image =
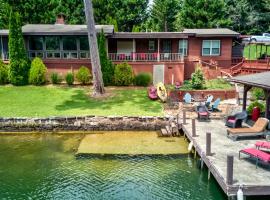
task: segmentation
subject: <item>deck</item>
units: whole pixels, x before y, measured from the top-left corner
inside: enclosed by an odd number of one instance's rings
[[[187,144],[184,138],[175,137],[163,138],[158,136],[157,132],[153,131],[110,131],[106,132],[98,132],[94,134],[89,134],[84,137],[80,143],[78,150],[76,155],[94,155],[98,154],[111,155],[164,155],[185,154],[188,153],[187,148]]]
[[[196,151],[200,156],[204,162],[223,190],[228,196],[232,196],[236,194],[239,188],[239,185],[243,185],[243,192],[245,196],[254,195],[270,195],[270,167],[264,166],[259,164],[258,168],[256,170],[255,162],[252,162],[246,159],[239,160],[238,155],[239,150],[249,147],[255,147],[254,145],[257,140],[247,140],[233,141],[226,137],[226,132],[227,128],[224,126],[224,122],[221,120],[213,120],[210,122],[200,122],[196,120],[196,129],[196,137],[192,137],[192,124],[190,120],[188,120],[186,125],[182,125],[182,129],[191,142],[193,141]],[[227,174],[227,155],[234,155],[233,180],[233,185],[228,185],[226,180]],[[211,132],[211,156],[206,156],[206,132]]]

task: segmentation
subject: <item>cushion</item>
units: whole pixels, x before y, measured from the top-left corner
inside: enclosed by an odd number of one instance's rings
[[[199,112],[199,115],[204,116],[208,116],[208,112]]]
[[[229,119],[228,122],[233,124],[237,121],[235,119]]]

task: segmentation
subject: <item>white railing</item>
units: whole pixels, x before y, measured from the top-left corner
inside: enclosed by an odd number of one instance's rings
[[[109,59],[113,61],[135,61],[133,62],[140,61],[178,61],[182,62],[184,59],[184,58],[183,54],[177,53],[159,53],[161,54],[155,53],[109,53]]]
[[[60,59],[58,58],[65,59],[88,59],[90,58],[90,54],[89,51],[51,51],[47,50],[49,51],[28,51],[28,54],[30,58],[41,57],[39,58],[48,59]]]

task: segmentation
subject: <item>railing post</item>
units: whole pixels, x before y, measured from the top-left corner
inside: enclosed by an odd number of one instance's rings
[[[211,156],[211,133],[207,132],[206,135],[206,156]]]
[[[192,137],[196,137],[196,125],[194,117],[192,120]]]
[[[227,155],[227,185],[232,185],[233,183],[233,171],[234,157],[231,155]]]
[[[186,122],[186,112],[187,111],[183,110],[183,123],[185,126]]]

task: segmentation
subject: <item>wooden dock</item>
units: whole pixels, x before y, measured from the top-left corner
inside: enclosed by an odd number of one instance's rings
[[[182,125],[182,129],[187,138],[192,141],[196,152],[201,158],[201,163],[207,166],[210,174],[214,177],[228,197],[232,197],[236,195],[240,185],[244,187],[242,189],[245,196],[270,195],[270,167],[265,165],[260,165],[257,169],[254,161],[247,159],[243,159],[239,160],[239,150],[251,147],[255,147],[256,140],[247,140],[233,141],[227,137],[227,129],[224,124],[223,120],[211,120],[211,122],[200,122],[196,120],[185,119],[186,123]]]

